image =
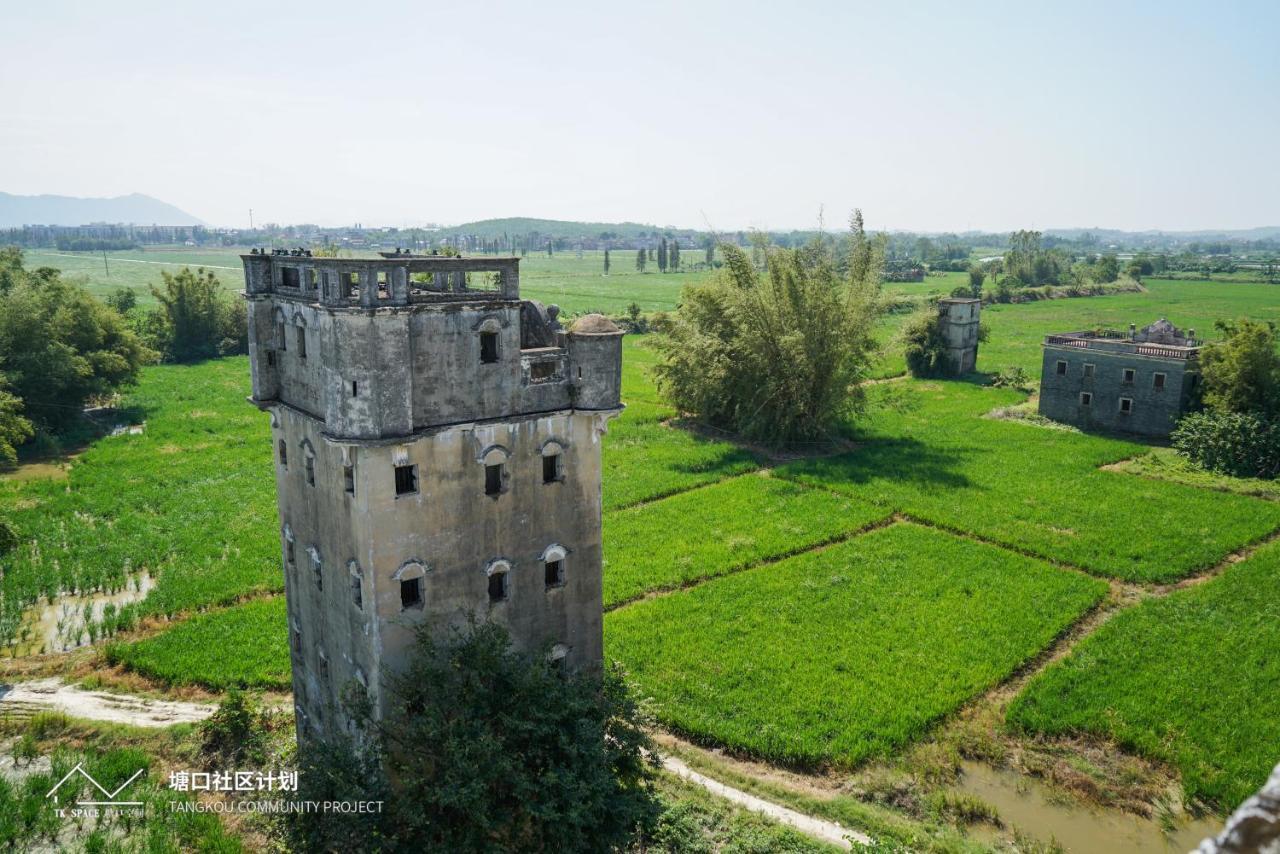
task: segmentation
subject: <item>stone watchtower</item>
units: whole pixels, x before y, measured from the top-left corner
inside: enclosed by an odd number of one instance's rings
[[[253,403],[270,413],[296,708],[300,738],[345,727],[339,696],[352,683],[368,694],[377,715],[386,712],[385,680],[414,654],[414,631],[423,623],[441,637],[473,616],[504,623],[518,648],[548,654],[570,669],[598,668],[602,662],[601,441],[608,420],[620,412],[621,332],[601,315],[586,316],[565,332],[556,320],[557,309],[519,298],[518,260],[389,255],[380,260],[315,258],[302,251],[244,254]]]
[[[949,297],[939,300],[938,306],[940,331],[946,344],[946,354],[950,373],[957,376],[975,371],[979,340],[981,299]]]

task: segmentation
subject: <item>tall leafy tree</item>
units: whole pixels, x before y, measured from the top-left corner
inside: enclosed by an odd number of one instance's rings
[[[858,215],[848,246],[848,274],[841,276],[829,245],[817,242],[795,249],[769,248],[765,272],[757,271],[749,255],[735,245],[720,244],[725,266],[709,281],[683,288],[680,311],[659,343],[663,359],[656,369],[660,391],[678,410],[709,424],[774,444],[830,438],[845,417],[862,410],[865,395],[858,381],[864,377],[875,349],[874,324],[881,310],[880,287],[884,242],[867,240]]]
[[[672,272],[679,272],[680,264],[680,251],[677,238],[673,238],[670,244],[669,248],[668,265]]]
[[[658,247],[657,262],[660,273],[666,273],[668,266],[668,245],[665,237],[661,239]]]
[[[642,274],[645,272],[646,266],[646,251],[643,247],[638,250],[635,261],[635,266],[638,272]]]
[[[162,272],[163,288],[152,287],[152,292],[160,305],[152,314],[149,324],[156,345],[169,361],[186,362],[236,352],[244,352],[247,344],[247,328],[244,305],[226,293],[216,275],[211,271],[200,268],[195,271],[185,267],[176,274]]]
[[[1238,413],[1258,413],[1271,418],[1280,417],[1280,358],[1277,354],[1277,331],[1274,323],[1244,319],[1233,322],[1217,321],[1216,328],[1223,333],[1223,340],[1206,346],[1200,355],[1204,403],[1209,409]]]
[[[54,431],[76,420],[87,401],[106,396],[134,383],[142,365],[155,357],[116,312],[90,295],[82,286],[65,281],[57,271],[47,268],[28,271],[10,269],[12,285],[0,304],[0,368],[7,377],[10,395],[22,400],[23,416],[39,428]],[[7,410],[15,412],[15,403],[8,401]]]
[[[603,271],[605,276],[609,276],[610,266],[610,252],[608,248],[604,249],[603,264]]]

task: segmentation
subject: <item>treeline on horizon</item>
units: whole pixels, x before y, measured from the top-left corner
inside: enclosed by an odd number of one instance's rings
[[[215,229],[202,226],[143,226],[99,224],[78,226],[26,226],[0,230],[0,245],[78,251],[130,250],[146,246],[185,244],[200,247],[267,246],[331,246],[359,251],[400,247],[414,250],[449,247],[467,253],[527,255],[533,253],[613,249],[656,249],[662,239],[686,249],[698,250],[719,242],[745,247],[762,238],[774,246],[799,247],[827,233],[816,229],[755,232],[743,230],[717,232],[630,223],[595,223],[522,218],[503,218],[444,228],[348,227],[326,228],[311,224],[283,225],[268,224],[254,229]],[[1062,248],[1078,254],[1143,251],[1178,256],[1280,256],[1279,228],[1241,231],[1165,232],[1129,232],[1107,229],[1051,229],[1040,232],[1044,248]],[[917,261],[943,270],[947,262],[967,261],[971,255],[985,251],[1000,253],[1012,247],[1019,232],[926,233],[902,231],[885,233],[887,259]]]

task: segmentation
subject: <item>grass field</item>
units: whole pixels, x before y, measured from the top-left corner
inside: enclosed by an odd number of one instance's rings
[[[143,434],[106,437],[81,454],[65,480],[0,481],[0,507],[25,542],[3,558],[1,628],[11,636],[24,607],[39,598],[56,596],[60,591],[117,590],[131,574],[145,568],[159,581],[140,608],[143,613],[167,614],[283,587],[275,528],[276,511],[266,416],[246,404],[248,363],[244,357],[193,365],[145,368],[140,386],[128,398],[128,408],[146,421]]]
[[[613,611],[606,618],[607,654],[621,660],[642,688],[657,700],[661,721],[683,732],[775,760],[806,764],[850,764],[889,752],[924,733],[932,723],[1006,676],[1104,595],[1106,584],[1003,550],[914,525],[895,525],[834,546]]]
[[[1280,543],[1271,543],[1211,581],[1141,605],[1111,619],[1067,657],[1034,680],[1009,708],[1009,720],[1025,729],[1055,735],[1086,732],[1112,738],[1126,748],[1169,762],[1180,770],[1186,794],[1231,809],[1264,782],[1276,762],[1280,730]]]
[[[747,475],[627,510],[606,514],[604,521],[604,599],[606,608],[643,594],[708,578],[828,542],[888,517],[887,510],[767,476]]]
[[[688,589],[619,606],[606,619],[606,643],[655,698],[664,722],[709,740],[786,761],[852,763],[893,752],[1031,657],[1099,597],[1105,583],[1049,564],[1056,562],[1146,586],[1204,570],[1280,527],[1280,503],[1206,488],[1223,484],[1183,474],[1159,479],[1099,468],[1151,452],[1149,445],[983,417],[1026,396],[969,382],[902,381],[873,387],[870,414],[847,430],[857,447],[849,453],[776,465],[731,442],[675,428],[648,372],[658,357],[644,339],[624,338],[623,398],[629,406],[604,437],[605,596],[611,606],[660,590]],[[158,581],[138,612],[171,615],[215,608],[137,643],[112,647],[114,659],[170,683],[288,685],[282,598],[259,599],[282,588],[266,418],[246,404],[248,363],[241,357],[198,365],[149,367],[125,404],[147,424],[142,434],[104,438],[82,453],[65,480],[0,480],[0,507],[26,542],[0,561],[0,627],[11,633],[24,606],[62,591],[115,587],[143,568]],[[1018,725],[1050,732],[1089,730],[1177,764],[1195,794],[1228,801],[1257,783],[1278,714],[1265,699],[1280,696],[1268,631],[1277,616],[1274,549],[1270,547],[1212,582],[1122,614],[1032,688],[1016,708]],[[1214,317],[1280,318],[1279,292],[1263,285],[1152,281],[1148,293],[1048,301],[984,309],[993,336],[978,358],[984,372],[1017,363],[1038,375],[1040,340],[1046,332],[1150,322],[1161,315],[1210,335]],[[594,275],[570,253],[524,264],[525,293],[560,288],[566,308],[673,307],[680,280],[625,272],[626,253],[614,253],[615,276]],[[897,512],[937,528],[907,524],[858,533]],[[886,375],[903,369],[891,351],[878,370]],[[896,314],[881,324],[886,340],[903,317]],[[1186,642],[1161,624],[1185,625]],[[621,306],[592,304],[607,295]],[[156,266],[134,265],[156,279]]]
[[[130,644],[113,644],[108,647],[107,658],[110,663],[123,664],[137,671],[174,685],[199,684],[218,689],[236,686],[255,688],[287,688],[291,685],[285,597],[274,596],[200,614],[180,623],[167,632]]]
[[[777,475],[824,487],[946,527],[973,533],[1008,546],[1088,569],[1095,574],[1142,582],[1169,581],[1210,566],[1232,550],[1264,536],[1280,524],[1280,504],[1099,469],[1101,465],[1145,452],[1146,446],[1103,437],[1045,429],[1027,424],[982,417],[991,410],[1024,399],[1020,393],[961,382],[903,381],[874,388],[875,413],[855,429],[861,447],[845,455],[801,461],[777,469]]]

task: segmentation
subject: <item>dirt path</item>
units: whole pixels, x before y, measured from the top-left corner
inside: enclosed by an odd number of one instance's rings
[[[99,691],[91,691],[66,684],[55,677],[0,686],[0,714],[21,718],[42,710],[59,711],[76,718],[146,727],[162,727],[180,723],[198,722],[208,717],[216,708],[211,705],[180,701],[161,700]]]
[[[692,770],[682,760],[665,755],[662,759],[663,767],[670,773],[704,788],[710,793],[767,817],[776,822],[790,826],[805,834],[850,851],[853,841],[863,845],[872,845],[872,839],[864,834],[843,827],[837,824],[800,813],[723,784]]]

